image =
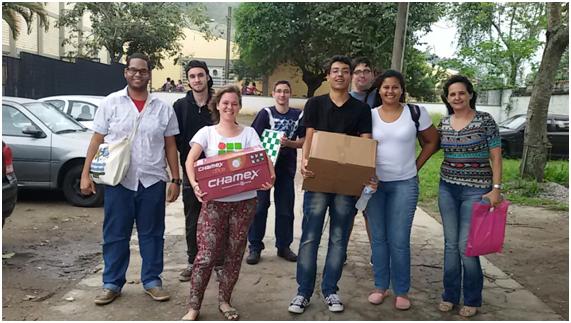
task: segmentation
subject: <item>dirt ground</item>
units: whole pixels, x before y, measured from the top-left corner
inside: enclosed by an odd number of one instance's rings
[[[556,312],[565,318],[569,320],[569,216],[568,212],[554,211],[542,208],[511,205],[508,212],[508,220],[503,253],[485,256],[487,259],[538,297]],[[441,223],[440,215],[434,210],[434,206],[427,205],[423,209]]]
[[[101,252],[102,208],[77,208],[68,205],[60,194],[33,191],[21,193],[19,202],[13,215],[7,221],[3,229],[2,246],[3,257],[2,266],[2,320],[37,320],[50,304],[50,299],[58,300],[81,279],[89,274],[100,270]],[[534,207],[510,206],[504,253],[488,256],[489,260],[541,299],[559,314],[568,319],[568,263],[569,251],[568,214]],[[439,215],[432,210],[431,215],[439,221]]]

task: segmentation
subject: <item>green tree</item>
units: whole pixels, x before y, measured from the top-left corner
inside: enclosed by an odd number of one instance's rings
[[[409,48],[405,54],[405,67],[404,72],[406,84],[406,90],[409,95],[417,101],[426,102],[441,102],[437,94],[441,91],[437,87],[437,85],[447,78],[446,70],[437,64],[437,62],[431,62],[431,57],[426,53],[422,52],[415,48]]]
[[[479,69],[484,71],[484,79],[490,88],[496,87],[512,88],[522,84],[525,80],[522,67],[525,63],[529,63],[542,44],[539,38],[546,25],[545,3],[530,2],[524,3],[468,2],[464,3],[454,3],[449,6],[448,17],[455,22],[458,30],[459,58],[470,66],[477,65]]]
[[[543,181],[544,175],[544,171],[547,159],[547,148],[549,145],[545,126],[547,118],[549,103],[557,72],[558,67],[564,52],[568,49],[569,41],[569,3],[548,3],[548,21],[546,35],[546,44],[538,71],[533,84],[533,88],[528,108],[527,117],[527,125],[524,137],[524,145],[523,154],[520,166],[520,172],[522,177],[529,177],[533,178],[537,181]]]
[[[397,10],[397,4],[383,2],[381,3],[243,3],[235,13],[236,35],[235,40],[238,46],[238,52],[243,63],[261,74],[268,74],[281,63],[288,63],[298,67],[302,73],[302,78],[308,88],[307,96],[311,97],[325,79],[324,62],[330,57],[336,54],[342,54],[350,56],[368,56],[378,70],[389,68],[390,63]],[[420,35],[417,31],[428,32],[432,23],[437,21],[444,13],[444,6],[437,3],[413,3],[410,7],[407,34],[408,51],[413,46]]]
[[[136,52],[142,52],[148,55],[155,66],[162,68],[161,61],[169,56],[178,56],[181,47],[180,42],[184,38],[183,27],[194,27],[205,33],[207,38],[212,37],[208,28],[206,11],[203,5],[199,4],[151,2],[147,3],[135,2],[79,2],[61,16],[58,24],[69,28],[74,32],[66,39],[66,43],[73,43],[78,50],[70,54],[77,56],[85,55],[94,57],[102,47],[108,51],[112,62],[118,62],[126,55]],[[91,28],[91,34],[84,36],[78,27],[85,12],[90,12]]]
[[[35,16],[38,17],[40,25],[44,27],[47,32],[49,27],[47,11],[46,13],[43,4],[39,2],[2,2],[2,18],[8,25],[12,33],[13,38],[17,39],[20,33],[20,28],[19,19],[22,18],[26,24],[27,28],[27,34],[31,33],[32,23]]]

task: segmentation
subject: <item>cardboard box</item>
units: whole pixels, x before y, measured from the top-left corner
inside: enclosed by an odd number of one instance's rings
[[[375,173],[376,153],[377,141],[375,140],[322,131],[316,131],[313,136],[307,168],[315,173],[315,177],[304,179],[302,188],[307,191],[333,193],[355,196],[360,196],[364,186]]]
[[[270,181],[271,177],[266,152],[262,146],[256,146],[220,155],[197,160],[194,165],[195,173],[195,177],[202,191],[208,193],[203,199],[207,201],[261,188],[263,184]]]

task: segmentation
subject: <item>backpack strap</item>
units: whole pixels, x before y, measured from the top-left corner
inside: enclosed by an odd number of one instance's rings
[[[275,125],[275,121],[272,112],[271,114],[271,109],[269,107],[265,107],[264,109],[268,114],[269,122],[271,131],[272,130],[276,130],[274,129]]]
[[[408,105],[410,111],[411,117],[414,123],[415,123],[416,131],[419,132],[419,125],[420,113],[420,109],[418,105],[408,103],[407,105]]]

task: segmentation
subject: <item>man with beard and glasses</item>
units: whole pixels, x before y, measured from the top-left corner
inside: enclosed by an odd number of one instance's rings
[[[96,305],[109,304],[121,295],[121,290],[126,282],[126,276],[130,255],[129,246],[134,223],[136,224],[140,253],[142,258],[141,279],[145,292],[157,301],[166,301],[171,297],[163,288],[160,276],[163,270],[163,260],[165,221],[165,201],[172,202],[178,198],[181,182],[177,160],[175,137],[179,132],[176,116],[169,105],[148,92],[148,84],[151,78],[151,62],[145,54],[135,53],[128,57],[124,76],[128,84],[125,88],[109,95],[101,103],[95,115],[93,126],[93,134],[87,153],[81,177],[80,188],[83,195],[94,194],[96,188],[89,174],[91,163],[101,143],[115,143],[130,135],[140,117],[140,122],[131,144],[130,164],[127,173],[120,183],[115,186],[105,185],[104,217],[103,226],[103,292],[94,299]],[[170,181],[167,172],[167,162],[172,176]],[[167,193],[166,182],[170,182]]]

